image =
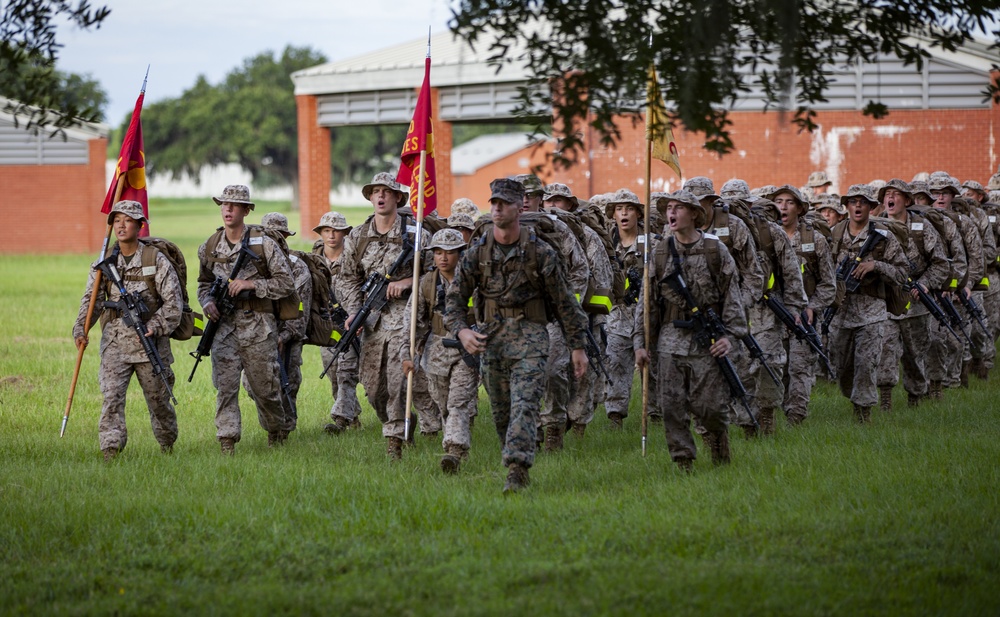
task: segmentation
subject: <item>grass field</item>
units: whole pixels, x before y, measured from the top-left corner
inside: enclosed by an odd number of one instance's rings
[[[283,448],[270,450],[251,405],[244,399],[244,433],[235,458],[222,458],[214,437],[214,396],[207,362],[187,384],[195,341],[174,344],[180,435],[172,457],[159,454],[138,385],[129,392],[129,446],[114,463],[104,464],[98,449],[97,329],[85,359],[66,437],[57,437],[76,355],[69,336],[92,256],[0,257],[0,578],[0,613],[49,614],[612,615],[997,615],[1000,611],[1000,421],[996,404],[997,378],[946,393],[946,401],[907,410],[901,386],[893,414],[877,414],[871,426],[855,426],[848,403],[828,384],[819,384],[807,424],[794,432],[782,425],[776,438],[749,442],[733,431],[733,465],[719,469],[700,457],[691,476],[680,475],[670,463],[662,433],[652,432],[648,455],[642,458],[636,412],[621,433],[612,433],[600,412],[582,441],[568,436],[565,452],[539,456],[527,492],[505,500],[497,439],[482,396],[471,458],[457,477],[443,477],[438,467],[440,444],[420,437],[398,465],[388,463],[375,414],[365,405],[363,429],[332,438],[321,433],[331,402],[316,348],[307,349],[297,431]],[[153,233],[175,239],[192,261],[197,247],[219,223],[211,202],[153,202]],[[271,209],[282,209],[280,204],[259,204],[251,223]],[[345,212],[355,225],[366,213],[359,209]]]

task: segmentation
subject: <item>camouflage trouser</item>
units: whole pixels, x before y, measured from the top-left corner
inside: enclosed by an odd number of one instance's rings
[[[635,366],[635,354],[631,338],[613,334],[609,334],[606,364],[612,383],[605,388],[607,393],[605,403],[606,413],[618,413],[624,417],[628,416],[629,406],[634,378]],[[648,372],[649,378],[648,415],[658,417],[662,415],[659,411],[657,397],[657,384],[656,373],[658,364],[655,349],[650,355],[652,361]],[[641,389],[639,395],[641,399]]]
[[[470,447],[471,439],[469,423],[470,411],[476,402],[478,394],[479,373],[459,360],[452,367],[449,375],[427,375],[427,381],[431,395],[436,402],[437,408],[442,410],[444,418],[444,432],[442,445],[446,449],[451,445],[456,445],[467,451]]]
[[[960,312],[969,324],[970,334],[973,344],[969,350],[970,358],[981,359],[989,358],[992,359],[995,354],[995,343],[990,332],[990,326],[985,308],[984,292],[980,291],[976,291],[972,293],[972,299],[978,306],[983,314],[983,320],[986,326],[985,332],[976,319],[966,310],[964,306],[960,308]]]
[[[545,390],[545,355],[549,346],[545,329],[535,324],[506,320],[504,329],[489,341],[483,364],[483,382],[490,399],[491,408],[497,432],[501,442],[502,462],[504,466],[516,463],[529,467],[533,465],[535,453],[537,430],[540,420],[540,403]]]
[[[727,408],[730,398],[728,386],[714,358],[709,355],[683,356],[660,353],[659,358],[658,390],[657,395],[659,409],[663,411],[663,419],[668,449],[672,460],[696,458],[696,447],[690,427],[692,417],[708,434],[717,435],[727,431],[728,419]]]
[[[112,354],[106,354],[101,357],[99,372],[99,386],[104,398],[99,423],[99,441],[101,449],[124,449],[127,442],[127,433],[125,417],[126,394],[133,372],[142,389],[149,412],[153,435],[161,446],[170,446],[177,440],[178,430],[175,411],[169,400],[169,395],[160,378],[153,373],[152,365],[148,362],[134,364],[117,361]],[[171,368],[172,356],[163,353],[163,344],[158,347],[165,367],[165,376],[172,389],[176,378]]]
[[[241,373],[245,372],[249,383],[253,389],[260,425],[269,433],[284,430],[288,423],[281,399],[280,382],[277,352],[277,337],[273,331],[263,339],[252,343],[241,343],[234,331],[222,339],[216,338],[211,351],[213,384],[217,390],[216,419],[217,439],[229,438],[239,441],[241,436],[241,413],[238,403]]]
[[[379,420],[383,423],[382,430],[384,437],[405,438],[405,412],[406,380],[403,374],[402,367],[391,350],[399,350],[401,338],[407,336],[406,332],[399,330],[367,332],[363,338],[360,362],[360,379],[364,387],[366,397],[373,408]]]
[[[358,374],[358,356],[352,349],[348,349],[333,363],[326,374],[331,386],[331,392],[334,403],[330,411],[331,420],[340,416],[351,422],[361,414],[361,407],[357,396]],[[323,367],[329,362],[333,354],[332,348],[324,347],[320,349]]]
[[[417,368],[413,375],[412,403],[417,415],[419,429],[422,434],[440,433],[444,426],[444,416],[443,411],[435,400],[430,391],[429,386],[430,377],[421,366],[421,362],[417,362]]]
[[[302,342],[291,343],[284,357],[280,358],[280,362],[285,362],[287,357],[286,369],[289,382],[289,395],[282,390],[279,394],[286,420],[284,430],[291,432],[295,430],[297,424],[297,395],[302,382],[301,368],[302,364]],[[256,403],[257,401],[245,371],[242,377],[242,384],[251,399]],[[296,405],[290,405],[288,395]]]
[[[596,324],[594,334],[599,346],[603,361],[609,377],[606,379],[602,372],[597,379],[592,380],[592,395],[594,408],[606,402],[607,394],[607,383],[612,374],[609,365],[609,355],[608,350],[609,336],[606,332],[606,324]]]
[[[567,406],[567,419],[574,425],[587,425],[592,421],[596,405],[596,389],[606,384],[604,376],[596,366],[596,359],[589,366],[584,375],[578,380],[570,373],[570,394]],[[599,345],[601,333],[598,325],[594,325],[591,331]],[[545,426],[549,424],[543,416],[542,422]],[[568,367],[572,372],[572,362]],[[598,353],[603,353],[600,349]]]
[[[874,407],[878,402],[876,383],[877,372],[881,355],[884,321],[858,327],[839,327],[831,339],[831,345],[838,362],[835,367],[841,392],[855,404],[866,407]]]
[[[881,387],[893,387],[899,382],[899,366],[901,361],[902,365],[904,387],[909,395],[924,396],[928,393],[927,359],[930,349],[930,314],[923,314],[899,320],[888,320],[884,326],[883,336],[884,344],[877,377],[877,384]]]
[[[732,358],[746,390],[752,397],[750,404],[755,416],[759,416],[759,409],[764,408],[775,409],[781,407],[784,397],[784,385],[778,386],[759,360],[751,359],[748,351],[739,340],[734,344],[742,348]],[[787,362],[783,338],[785,326],[780,325],[754,334],[763,352],[766,361],[776,374],[780,382],[783,378],[784,367]],[[751,426],[753,423],[742,404],[732,400],[729,406],[730,421],[740,426]]]
[[[545,370],[546,385],[544,399],[544,408],[540,415],[541,426],[547,426],[561,424],[565,425],[572,385],[572,364],[570,358],[570,352],[567,348],[561,326],[556,322],[547,324],[549,347]]]
[[[808,416],[808,408],[812,389],[815,383],[815,361],[817,356],[812,350],[808,343],[788,335],[784,340],[787,361],[783,376],[785,391],[782,407],[789,418],[803,419]]]
[[[935,321],[929,324],[929,334],[930,344],[926,362],[927,376],[928,381],[940,381],[946,384],[950,383],[950,371],[953,364],[957,363],[960,369],[962,353],[965,346],[945,328]],[[963,336],[958,332],[959,337]]]

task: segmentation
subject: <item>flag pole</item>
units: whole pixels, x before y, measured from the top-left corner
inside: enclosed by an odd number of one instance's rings
[[[642,254],[643,256],[643,302],[644,318],[643,322],[645,346],[648,360],[642,369],[642,378],[641,382],[642,394],[641,434],[642,444],[642,456],[646,456],[648,422],[649,372],[652,359],[650,338],[651,334],[649,274],[649,248],[651,205],[651,189],[650,185],[651,175],[652,140],[646,139],[644,221]]]
[[[408,373],[407,378],[404,430],[404,441],[409,435],[412,416],[413,380],[416,370],[416,333],[420,286],[421,241],[424,210],[424,177],[426,161],[426,143],[420,152],[419,166],[417,175],[419,179],[418,184],[417,209],[412,281],[409,344],[410,342],[410,357],[414,363],[414,368]],[[431,58],[430,40],[431,34],[428,26],[427,59]]]
[[[84,342],[79,347],[69,393],[60,430],[60,439],[64,436],[74,397],[84,354],[88,343]],[[98,268],[96,272],[93,285],[90,290],[90,299],[84,325],[84,337],[87,337],[92,326],[93,315],[95,311],[97,295],[102,281],[102,272]],[[109,222],[98,260],[99,262],[106,258],[111,239],[113,225]],[[125,186],[121,181],[120,168],[116,168],[116,184],[113,203],[119,201]],[[145,93],[150,65],[148,65],[139,96]]]

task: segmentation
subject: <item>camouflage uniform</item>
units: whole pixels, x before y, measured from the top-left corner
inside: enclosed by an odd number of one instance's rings
[[[278,322],[278,361],[284,365],[289,384],[289,393],[281,392],[281,401],[287,422],[284,430],[289,432],[294,431],[297,425],[297,403],[297,397],[302,381],[302,351],[311,308],[312,284],[309,268],[299,257],[289,253],[288,257],[295,289],[300,299],[302,312],[299,318]],[[296,234],[288,230],[287,219],[279,213],[267,213],[262,219],[262,226],[282,232],[287,236]],[[242,380],[243,386],[252,400],[256,401],[250,382],[244,373]]]
[[[884,323],[889,319],[884,300],[864,293],[859,289],[858,293],[846,294],[832,322],[838,328],[830,341],[837,362],[836,369],[841,393],[851,400],[858,420],[867,421],[870,410],[877,402],[876,378],[881,354]],[[865,277],[873,283],[879,276],[889,285],[905,285],[908,266],[905,253],[894,236],[887,231],[881,244],[885,249],[876,249],[875,253],[881,252],[881,260],[875,260],[875,255],[870,253],[867,258],[875,261],[875,269]],[[837,263],[856,258],[869,233],[868,225],[856,236],[850,236],[848,219],[838,224],[834,231],[834,238],[842,228],[842,238],[838,247],[835,239],[833,259]],[[841,199],[843,204],[849,197],[858,195],[875,205],[875,193],[866,185],[853,185]]]
[[[996,354],[995,343],[1000,335],[1000,254],[986,268],[990,288],[984,294],[984,304],[983,309],[988,317],[988,323],[994,343],[991,347],[992,353],[987,354],[983,361],[984,373],[993,368]],[[994,243],[1000,245],[1000,204],[1000,200],[989,199],[983,206],[994,237]]]
[[[540,404],[545,388],[544,368],[549,347],[544,304],[545,297],[565,328],[568,346],[581,350],[585,344],[586,318],[565,278],[556,252],[522,223],[520,240],[514,248],[508,249],[484,236],[465,252],[459,263],[453,283],[447,288],[445,322],[448,330],[456,335],[468,326],[467,315],[469,298],[476,292],[477,318],[501,322],[488,342],[483,361],[483,381],[490,399],[496,429],[502,445],[503,465],[530,468],[534,461]],[[524,191],[512,181],[498,180],[493,182],[494,195],[509,203],[519,203]],[[531,252],[535,255],[537,274],[530,276],[526,273],[527,260]],[[489,255],[485,255],[490,244],[493,248]]]
[[[927,360],[930,351],[931,331],[930,315],[926,307],[918,300],[911,300],[910,309],[902,316],[889,315],[884,332],[884,345],[878,373],[878,384],[882,398],[883,410],[888,408],[887,402],[891,400],[891,390],[899,381],[899,363],[902,362],[903,382],[911,406],[916,404],[928,393]],[[932,291],[945,289],[949,281],[950,267],[941,238],[932,224],[916,211],[907,213],[905,223],[909,231],[909,241],[906,252],[909,263],[908,278]],[[887,182],[887,188],[894,188],[909,195],[910,187],[896,178]],[[880,190],[879,201],[883,200],[885,190]]]
[[[813,311],[815,321],[821,319],[824,309],[832,303],[836,295],[835,275],[829,244],[824,236],[815,228],[809,229],[806,222],[801,219],[798,227],[789,239],[793,251],[799,256],[802,266],[804,289],[808,300],[807,307]],[[816,355],[806,341],[785,334],[784,340],[787,362],[784,372],[785,395],[782,406],[790,423],[798,424],[808,416],[808,407],[815,378]],[[803,242],[803,235],[812,235],[812,242]]]
[[[737,283],[738,272],[734,261],[723,243],[713,235],[701,233],[699,240],[689,247],[665,237],[651,255],[649,264],[650,306],[655,312],[652,331],[658,352],[658,403],[663,415],[665,432],[671,459],[684,467],[696,457],[696,446],[690,430],[690,420],[692,416],[706,431],[706,441],[713,444],[725,441],[726,459],[728,459],[728,406],[730,399],[729,388],[710,351],[698,345],[692,330],[679,328],[671,323],[676,319],[683,319],[688,312],[682,297],[669,288],[665,279],[676,270],[669,247],[673,243],[679,255],[682,275],[695,300],[703,307],[714,306],[733,340],[746,334],[746,318]],[[643,349],[646,343],[643,329],[644,307],[638,303],[635,315],[635,327],[633,331],[633,350]],[[718,251],[720,270],[718,274],[712,274],[707,253],[713,248]]]
[[[456,454],[463,455],[469,450],[471,443],[470,424],[471,410],[477,403],[479,376],[478,370],[469,366],[463,359],[461,350],[444,347],[442,341],[450,336],[444,325],[443,317],[444,305],[439,303],[440,292],[447,288],[447,282],[435,271],[423,275],[422,280],[430,278],[435,292],[431,297],[421,296],[417,311],[417,322],[416,337],[419,356],[415,361],[423,364],[430,392],[443,416],[443,447],[447,453],[457,448]],[[404,317],[404,331],[409,332],[413,298],[411,294]],[[408,339],[398,350],[400,361],[411,359]]]
[[[361,409],[357,395],[358,377],[358,355],[352,348],[348,348],[331,365],[326,374],[331,386],[331,393],[334,403],[330,410],[330,416],[334,423],[340,422],[343,427],[348,426],[360,417]],[[314,251],[322,257],[330,271],[330,290],[336,290],[343,259],[343,253],[335,260],[328,259],[321,245]],[[317,234],[324,226],[339,230],[351,230],[342,214],[335,212],[328,212],[323,215],[319,224],[314,230]],[[328,366],[333,355],[332,348],[323,347],[320,349],[323,366]]]
[[[399,299],[389,301],[379,313],[373,313],[365,325],[361,344],[360,377],[369,401],[383,425],[383,437],[404,439],[406,382],[395,354],[404,340],[408,344],[409,332],[403,329],[406,301]],[[368,276],[375,272],[385,274],[399,256],[402,249],[403,217],[398,215],[392,226],[385,234],[379,234],[372,219],[366,224],[354,228],[345,240],[336,293],[349,315],[355,315],[363,303],[361,288]],[[411,277],[413,272],[412,260],[406,260],[391,279],[399,280]],[[370,239],[363,255],[358,253],[358,248],[364,234]],[[430,240],[430,233],[421,229],[421,246],[426,246]],[[429,253],[425,252],[420,261],[427,267]],[[413,242],[413,231],[407,231],[408,242]],[[413,221],[407,218],[408,225]]]
[[[970,199],[965,199],[969,218],[974,224],[980,238],[982,247],[983,270],[979,280],[969,282],[973,284],[972,298],[983,311],[988,332],[983,331],[974,318],[966,309],[962,307],[971,329],[970,336],[973,342],[970,352],[973,365],[979,366],[986,362],[992,363],[995,353],[995,341],[989,332],[989,317],[984,308],[986,304],[985,296],[991,289],[989,276],[992,264],[996,264],[997,256],[997,246],[992,225],[986,212],[982,209],[977,201]]]
[[[201,269],[198,279],[198,297],[202,306],[213,302],[209,292],[214,278],[251,280],[254,284],[254,290],[235,300],[236,308],[232,314],[222,316],[211,350],[213,384],[217,390],[216,417],[217,439],[239,441],[241,436],[241,414],[238,402],[241,372],[245,372],[254,394],[260,424],[270,435],[283,431],[288,424],[282,400],[277,353],[278,324],[270,302],[292,294],[294,285],[288,259],[276,242],[266,235],[250,237],[250,227],[245,227],[242,240],[262,248],[262,267],[270,276],[263,277],[252,260],[246,259],[239,273],[230,272],[241,248],[241,243],[230,246],[224,235],[224,229],[220,228],[222,235],[212,254],[208,254],[206,244],[199,246],[198,255]]]
[[[611,381],[607,388],[605,407],[607,415],[617,414],[622,418],[627,418],[635,369],[635,359],[632,340],[636,306],[643,303],[642,278],[643,268],[642,243],[646,236],[640,233],[635,243],[628,246],[622,245],[616,228],[612,235],[615,242],[616,252],[624,270],[628,275],[629,287],[626,291],[626,297],[631,293],[635,298],[615,304],[607,324],[607,367]],[[655,358],[651,357],[652,363],[649,369],[649,387],[648,416],[662,418],[657,403],[655,375],[656,367]],[[650,235],[651,245],[655,248],[655,236]]]
[[[99,423],[100,450],[122,451],[128,442],[125,418],[126,393],[133,372],[141,386],[149,411],[153,435],[162,448],[169,450],[177,439],[178,431],[175,411],[170,402],[169,395],[160,378],[154,375],[152,367],[134,330],[110,309],[105,309],[108,320],[102,327],[100,350],[99,385],[104,398]],[[183,305],[182,292],[177,274],[166,256],[158,252],[155,261],[155,296],[147,287],[142,275],[142,255],[144,251],[155,250],[140,243],[134,256],[128,260],[118,253],[116,266],[129,292],[138,293],[150,310],[157,306],[156,296],[163,302],[145,322],[155,335],[153,341],[164,365],[166,378],[172,389],[176,378],[171,368],[173,360],[168,336],[180,322]],[[73,330],[73,338],[86,336],[84,325],[97,270],[91,269],[86,289]],[[111,286],[98,291],[98,308],[103,300],[115,302],[121,300],[118,290]],[[134,214],[141,218],[141,208]]]

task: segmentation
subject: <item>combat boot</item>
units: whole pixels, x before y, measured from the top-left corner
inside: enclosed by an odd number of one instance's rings
[[[449,444],[441,461],[441,469],[446,474],[457,474],[460,468],[461,461],[467,456],[465,449],[460,446],[453,444]]]
[[[545,427],[545,435],[544,450],[547,452],[555,452],[563,449],[563,443],[564,425],[560,424],[555,424]]]
[[[747,440],[752,439],[758,437],[760,433],[757,426],[751,424],[747,425],[741,425],[744,435]]]
[[[929,386],[929,398],[932,400],[943,400],[943,385],[942,381],[938,380],[931,380]]]
[[[693,472],[693,459],[689,458],[679,458],[674,461],[680,470],[685,473],[689,474]]]
[[[963,361],[960,376],[960,386],[963,388],[968,388],[969,384],[970,362],[966,361]]]
[[[583,438],[586,430],[587,426],[586,424],[578,423],[574,423],[572,427],[572,433],[577,437],[581,439]]]
[[[173,452],[173,445],[171,444],[167,445],[163,444],[161,444],[161,453],[165,454],[166,455],[171,455]]]
[[[758,415],[758,419],[761,431],[766,436],[775,434],[775,408],[761,408]]]
[[[103,454],[103,461],[106,463],[113,461],[120,451],[116,448],[107,448],[102,450]]]
[[[387,437],[387,454],[390,460],[397,461],[402,459],[402,454],[403,440],[397,437]]]
[[[283,445],[288,434],[281,430],[268,433],[268,439],[267,446],[270,448]]]
[[[351,421],[344,417],[340,416],[333,417],[333,422],[326,424],[323,429],[327,434],[336,435],[341,433],[351,427]]]
[[[859,423],[864,424],[870,422],[871,406],[863,406],[858,404],[854,404],[854,414],[855,418]]]
[[[350,421],[349,428],[354,429],[358,429],[359,431],[362,427],[362,424],[359,416],[354,418],[354,419]]]
[[[987,363],[984,359],[977,359],[978,364],[974,368],[974,373],[977,378],[986,382],[989,378],[989,373],[990,369]]]
[[[713,437],[712,444],[710,451],[713,463],[715,466],[729,464],[731,460],[728,433],[725,429]]]
[[[236,441],[232,438],[221,438],[219,441],[222,454],[231,456],[235,454],[235,445]]]
[[[804,414],[794,412],[787,414],[787,421],[789,426],[796,427],[801,425],[804,421],[806,417]]]
[[[437,431],[432,431],[430,432],[422,432],[421,435],[422,437],[431,438],[438,438],[441,432]]]
[[[513,463],[509,466],[509,470],[505,484],[502,490],[503,494],[513,494],[527,487],[530,482],[528,468],[518,463]]]
[[[609,429],[616,430],[621,430],[623,427],[623,422],[624,418],[621,413],[614,412],[610,412],[607,416],[609,423]]]
[[[891,412],[892,408],[892,386],[878,386],[879,392],[880,403],[879,407],[881,412]]]

